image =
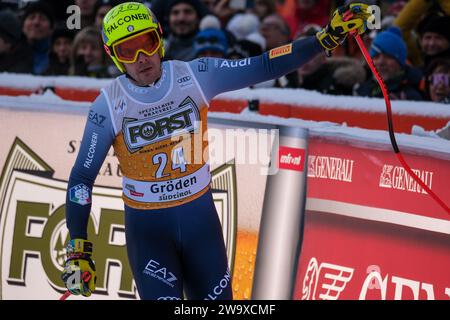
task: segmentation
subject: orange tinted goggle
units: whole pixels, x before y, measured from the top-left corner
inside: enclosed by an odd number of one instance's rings
[[[132,63],[136,61],[140,51],[150,56],[154,54],[159,48],[161,44],[160,37],[158,33],[155,29],[151,29],[134,35],[125,39],[119,41],[113,44],[112,47],[115,58],[119,61],[125,63]]]

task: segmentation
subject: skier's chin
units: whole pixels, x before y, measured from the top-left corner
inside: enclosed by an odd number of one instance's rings
[[[154,70],[150,69],[150,70],[139,72],[136,78],[137,82],[142,86],[147,86],[154,83],[158,78]]]

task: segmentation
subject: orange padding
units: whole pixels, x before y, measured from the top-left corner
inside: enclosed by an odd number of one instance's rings
[[[259,113],[263,115],[271,115],[286,118],[297,118],[306,120],[321,121],[328,121],[338,123],[345,123],[351,127],[357,127],[369,129],[387,130],[387,125],[386,114],[383,112],[372,112],[356,110],[339,109],[321,108],[317,106],[299,105],[291,105],[279,103],[267,103],[260,100],[259,107]],[[445,126],[450,119],[445,117],[413,115],[399,115],[393,114],[395,132],[410,133],[413,125],[418,125],[422,127],[426,130],[436,130]],[[56,94],[65,100],[93,102],[99,93],[98,89],[87,90],[62,87],[54,88]],[[241,113],[248,105],[248,100],[237,100],[213,99],[210,104],[210,111],[217,112]],[[4,87],[0,87],[0,95],[16,96],[23,95],[29,95],[38,91],[38,89],[21,89]]]
[[[91,102],[95,100],[99,93],[99,90],[85,90],[79,89],[55,87],[57,88],[54,88],[55,94],[65,100],[75,101],[82,102]],[[34,93],[38,94],[43,92],[41,88],[31,89],[21,89],[4,87],[0,87],[0,95],[11,96],[21,96],[23,95],[28,96]]]

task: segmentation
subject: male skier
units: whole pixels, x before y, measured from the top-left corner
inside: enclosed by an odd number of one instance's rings
[[[66,217],[71,239],[67,245],[67,258],[62,278],[71,293],[88,297],[95,289],[95,267],[92,258],[93,244],[88,241],[87,224],[91,206],[93,184],[110,147],[114,147],[123,175],[123,199],[125,206],[125,228],[128,257],[139,294],[142,299],[182,299],[185,292],[189,299],[232,299],[231,281],[221,227],[212,198],[208,160],[204,155],[208,142],[201,138],[207,129],[208,104],[216,94],[242,88],[279,77],[296,69],[324,50],[331,51],[344,41],[349,32],[356,30],[363,34],[368,16],[366,4],[353,4],[335,11],[329,24],[315,36],[298,40],[255,57],[238,60],[230,60],[215,58],[201,58],[189,62],[163,61],[164,53],[161,27],[152,12],[142,3],[129,2],[113,7],[104,18],[102,34],[105,50],[123,74],[102,90],[90,109],[80,149],[69,179],[66,201]],[[200,134],[201,148],[196,148],[194,142]],[[353,14],[348,20],[342,17],[349,12]]]

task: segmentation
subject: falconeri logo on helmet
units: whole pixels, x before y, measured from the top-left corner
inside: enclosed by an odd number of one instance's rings
[[[116,66],[122,73],[126,72],[124,65],[112,55],[112,45],[118,41],[126,38],[133,34],[147,30],[155,30],[158,34],[160,43],[158,53],[162,59],[165,53],[162,34],[163,32],[159,23],[156,17],[146,5],[136,2],[126,2],[118,5],[112,8],[106,15],[103,21],[102,36],[105,50]]]
[[[108,35],[113,31],[117,29],[117,28],[125,23],[128,23],[137,20],[150,20],[150,16],[148,14],[142,13],[138,13],[134,14],[128,15],[122,18],[117,19],[117,21],[106,27],[106,31]],[[130,31],[129,28],[132,27],[133,29],[135,28],[131,26],[128,26],[127,30]]]

